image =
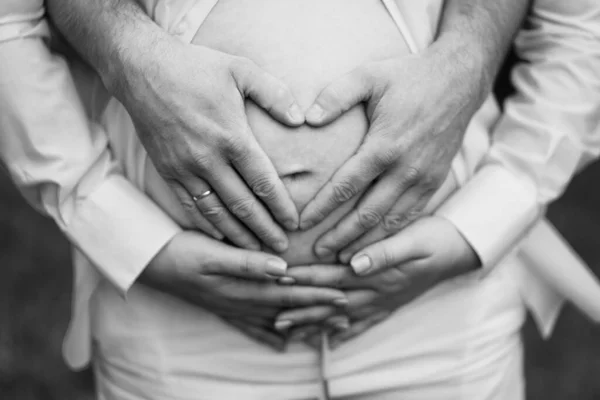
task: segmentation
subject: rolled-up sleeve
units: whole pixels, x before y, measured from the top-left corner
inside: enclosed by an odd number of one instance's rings
[[[523,61],[515,66],[511,77],[517,92],[506,100],[504,112],[494,130],[490,149],[473,178],[452,198],[436,212],[453,222],[479,255],[484,266],[491,266],[497,263],[528,230],[544,211],[547,204],[562,194],[574,174],[597,157],[600,152],[600,2],[596,0],[535,0],[526,24],[516,39],[516,51]]]
[[[94,264],[108,280],[125,293],[148,263],[180,229],[161,209],[123,177],[110,151],[105,133],[100,126],[90,123],[75,88],[68,66],[62,58],[50,52],[45,42],[50,34],[44,18],[43,0],[3,0],[0,4],[0,158],[17,186],[32,205],[53,218],[64,233]]]

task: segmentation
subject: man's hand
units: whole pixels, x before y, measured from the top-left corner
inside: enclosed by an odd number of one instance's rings
[[[258,239],[277,251],[284,251],[288,245],[286,236],[269,212],[289,230],[296,230],[298,223],[298,215],[295,206],[268,157],[256,142],[246,119],[244,100],[249,97],[280,121],[290,125],[303,123],[304,118],[291,93],[284,84],[245,58],[231,56],[204,47],[183,44],[174,39],[156,48],[155,60],[115,90],[133,118],[140,138],[158,171],[177,195],[194,225],[220,239],[219,231],[239,246],[256,250],[260,248]],[[215,192],[205,197],[200,196],[210,189]]]
[[[359,248],[397,232],[417,218],[433,194],[448,174],[451,163],[460,146],[467,124],[482,101],[477,77],[470,76],[462,60],[452,60],[445,52],[432,48],[422,54],[374,62],[361,67],[332,83],[322,91],[306,115],[307,122],[313,125],[327,124],[358,103],[365,102],[370,128],[361,147],[334,175],[302,212],[300,227],[305,229],[319,222],[334,209],[370,186],[352,211],[316,242],[315,251],[317,255],[324,256],[338,251],[367,232],[367,236],[362,238]]]
[[[244,107],[244,99],[249,97],[281,123],[295,126],[304,123],[304,116],[286,86],[248,60],[205,48],[182,43],[152,21],[135,0],[80,1],[76,0],[48,0],[47,5],[53,21],[72,45],[99,74],[110,92],[124,105],[134,121],[141,140],[156,168],[175,192],[186,209],[193,226],[220,238],[223,234],[240,247],[259,249],[258,238],[271,248],[282,252],[287,246],[287,239],[280,225],[290,230],[297,229],[299,216],[295,206],[271,163],[254,138],[247,122]]]
[[[236,248],[194,232],[182,232],[174,237],[154,258],[140,276],[140,282],[204,308],[227,321],[236,321],[236,327],[243,323],[249,326],[260,327],[272,326],[274,318],[283,308],[323,305],[342,306],[347,303],[344,293],[337,289],[322,287],[313,287],[301,285],[288,286],[278,283],[286,274],[287,265],[283,260],[270,254]],[[265,338],[266,343],[273,344]]]
[[[343,265],[318,265],[289,268],[288,273],[298,284],[341,289],[345,291],[349,304],[342,309],[323,305],[298,308],[284,311],[278,315],[276,321],[290,321],[292,335],[302,337],[309,333],[309,340],[313,345],[316,338],[314,325],[319,325],[331,318],[341,315],[348,315],[350,322],[350,328],[333,333],[331,344],[334,346],[365,331],[386,317],[400,307],[410,302],[444,280],[475,270],[479,264],[477,255],[452,224],[441,217],[427,217],[417,221],[396,235],[368,247],[355,256],[352,261],[353,268]]]

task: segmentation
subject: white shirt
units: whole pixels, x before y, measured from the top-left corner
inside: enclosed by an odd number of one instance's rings
[[[477,252],[486,267],[496,264],[528,230],[541,214],[546,204],[561,194],[572,175],[582,166],[594,158],[599,151],[600,85],[600,4],[593,0],[568,2],[537,0],[529,18],[530,29],[521,31],[516,43],[519,56],[530,63],[518,65],[512,75],[518,94],[508,98],[500,120],[493,104],[488,101],[471,125],[453,169],[460,181],[469,182],[437,211],[456,226]],[[0,154],[16,183],[30,202],[51,216],[74,244],[110,282],[125,294],[148,262],[181,228],[139,190],[144,176],[123,176],[124,161],[134,163],[136,159],[116,160],[108,148],[108,137],[104,126],[89,121],[79,101],[68,69],[60,57],[50,55],[43,40],[49,37],[41,0],[9,0],[0,5],[0,94],[1,117]],[[178,18],[167,18],[159,10],[186,8],[175,0],[157,1],[155,20],[162,18],[171,26],[162,25],[176,34]],[[424,3],[400,2],[398,4],[410,26],[410,12],[423,12]],[[493,135],[487,137],[485,129],[495,124]],[[31,107],[40,98],[44,98],[43,107]],[[86,280],[85,273],[75,278]]]

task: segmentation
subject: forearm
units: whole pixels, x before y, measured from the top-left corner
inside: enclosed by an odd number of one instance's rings
[[[501,0],[497,1],[481,0],[449,0],[445,2],[437,36],[432,48],[443,53],[453,61],[449,64],[465,66],[468,73],[467,79],[478,84],[478,89],[481,104],[491,90],[494,81],[509,48],[525,16],[529,4],[528,0]]]
[[[122,90],[131,79],[137,79],[140,71],[136,66],[154,64],[149,58],[173,40],[166,32],[158,27],[135,0],[84,1],[80,0],[46,0],[50,17],[56,26],[84,60],[96,70],[111,93],[121,99]]]
[[[179,229],[165,214],[120,174],[112,157],[104,131],[89,123],[68,66],[62,57],[51,54],[45,40],[50,35],[43,22],[41,13],[32,14],[32,19],[19,18],[18,27],[0,24],[0,31],[14,33],[3,35],[0,41],[0,104],[0,158],[17,186],[30,203],[47,215],[51,216],[65,234],[102,272],[104,276],[122,290],[126,290],[149,261]]]
[[[506,100],[503,114],[494,129],[490,149],[475,176],[440,212],[456,224],[487,265],[492,265],[520,239],[543,212],[548,203],[560,196],[577,170],[600,155],[600,18],[600,5],[594,0],[579,0],[571,2],[548,0],[537,0],[529,16],[531,29],[520,31],[516,44],[517,53],[525,61],[516,65],[512,74],[516,93]]]

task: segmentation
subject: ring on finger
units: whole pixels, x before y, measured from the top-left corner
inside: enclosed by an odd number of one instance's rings
[[[211,195],[214,192],[210,189],[208,189],[202,193],[198,195],[193,195],[192,198],[194,202],[198,202],[198,201],[207,197]]]

